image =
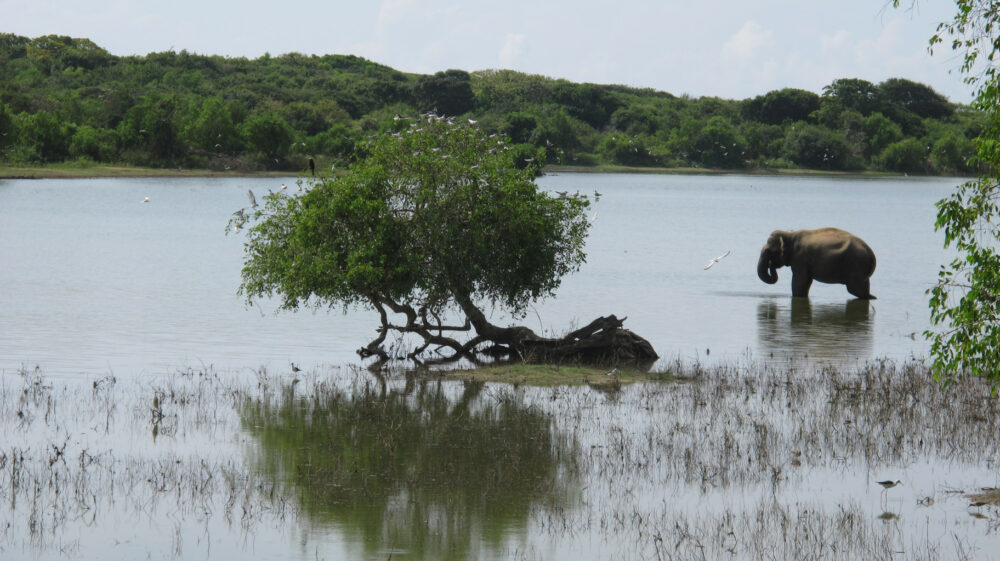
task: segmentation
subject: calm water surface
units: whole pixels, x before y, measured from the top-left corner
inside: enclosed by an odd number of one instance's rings
[[[566,278],[556,297],[537,303],[522,321],[536,330],[559,333],[606,313],[629,317],[626,326],[650,340],[663,359],[712,362],[746,358],[804,362],[862,362],[873,357],[924,356],[927,346],[919,334],[929,325],[925,293],[945,259],[940,236],[933,231],[934,206],[959,180],[946,178],[850,179],[720,176],[561,174],[539,179],[544,189],[601,192],[583,269]],[[51,374],[95,373],[138,374],[210,364],[218,368],[356,363],[355,350],[373,337],[378,318],[368,311],[276,314],[270,301],[248,308],[237,294],[243,237],[223,233],[232,211],[246,205],[248,188],[260,195],[295,179],[249,179],[147,179],[13,180],[0,182],[0,358],[0,371],[39,364]],[[760,249],[771,230],[837,226],[863,237],[879,257],[871,291],[878,297],[869,308],[855,304],[842,285],[813,285],[808,303],[792,304],[789,269],[780,269],[778,285],[760,283],[754,269]],[[730,255],[706,271],[707,260],[729,251]],[[493,320],[507,321],[498,311]]]
[[[370,375],[353,351],[373,337],[378,318],[365,311],[276,314],[270,301],[248,309],[237,295],[243,238],[223,233],[226,222],[251,188],[259,195],[295,179],[153,179],[0,181],[0,559],[481,559],[488,560],[997,558],[998,506],[968,507],[971,492],[1000,485],[996,472],[1000,412],[986,390],[945,397],[919,372],[881,372],[877,358],[924,357],[928,347],[919,334],[929,326],[925,292],[948,257],[933,229],[935,203],[960,180],[562,174],[539,179],[545,190],[601,191],[583,269],[566,278],[556,297],[536,304],[521,321],[537,330],[558,333],[607,313],[628,316],[627,326],[650,340],[664,360],[718,366],[697,383],[633,384],[616,391],[579,386],[524,387]],[[809,299],[791,299],[788,270],[772,286],[756,277],[757,254],[771,230],[838,226],[865,238],[879,256],[871,303],[853,300],[843,286],[814,284]],[[904,484],[883,496],[876,480],[903,479]],[[840,372],[808,368],[828,363],[849,367]],[[705,271],[708,260],[729,251],[730,255]],[[290,361],[303,368],[293,381]]]

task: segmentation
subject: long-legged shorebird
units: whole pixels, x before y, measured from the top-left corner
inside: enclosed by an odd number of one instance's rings
[[[887,501],[887,491],[894,487],[902,484],[900,480],[893,481],[891,480],[887,480],[883,481],[877,481],[878,485],[882,486],[883,488],[882,494]]]

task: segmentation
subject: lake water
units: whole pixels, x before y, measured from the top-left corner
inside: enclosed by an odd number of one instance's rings
[[[0,535],[0,559],[421,559],[546,560],[671,559],[995,559],[1000,548],[999,403],[988,386],[967,381],[943,392],[916,363],[903,360],[926,355],[926,293],[947,255],[933,230],[934,206],[959,180],[564,174],[539,178],[544,190],[601,191],[583,269],[566,278],[556,297],[536,304],[522,321],[538,331],[557,333],[610,313],[629,317],[625,325],[648,339],[668,364],[679,359],[697,379],[673,383],[546,387],[442,380],[436,376],[372,375],[353,351],[373,337],[377,319],[371,312],[275,314],[269,301],[248,309],[237,295],[243,240],[223,230],[250,188],[259,195],[295,179],[151,179],[0,181]],[[814,284],[809,299],[791,299],[789,271],[780,269],[778,285],[766,285],[755,276],[758,252],[771,230],[837,226],[863,237],[879,255],[869,303],[852,299],[843,286]],[[883,494],[880,480],[903,481]],[[730,254],[706,271],[709,258]]]
[[[934,233],[935,203],[960,181],[949,178],[862,179],[715,175],[558,174],[539,178],[542,189],[601,193],[587,247],[588,261],[579,272],[566,278],[556,297],[535,304],[522,321],[539,332],[560,333],[602,315],[628,316],[626,326],[649,340],[664,360],[711,362],[751,359],[772,361],[858,363],[877,357],[903,358],[926,355],[927,345],[921,336],[929,317],[925,294],[946,258],[940,234]],[[248,308],[237,294],[242,260],[242,236],[223,233],[231,212],[246,205],[248,188],[260,195],[285,183],[294,186],[294,178],[9,180],[0,184],[0,372],[39,364],[51,375],[114,373],[129,376],[207,365],[222,369],[358,363],[355,351],[373,338],[378,317],[371,311],[275,313],[271,302]],[[809,301],[792,303],[789,269],[779,270],[779,283],[767,286],[756,277],[756,260],[771,230],[838,226],[864,238],[878,254],[871,307],[857,305],[842,285],[813,284]],[[729,251],[730,255],[708,270],[703,269],[710,259]],[[493,320],[506,321],[499,311]]]

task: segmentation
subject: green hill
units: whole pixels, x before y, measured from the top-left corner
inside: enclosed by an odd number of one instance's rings
[[[447,70],[431,75],[408,74],[355,56],[288,54],[251,59],[201,55],[181,51],[117,57],[89,40],[58,36],[30,38],[0,33],[0,163],[10,166],[79,161],[170,168],[302,171],[311,156],[323,167],[349,164],[358,138],[399,126],[397,119],[429,111],[475,121],[485,130],[510,135],[522,155],[557,165],[698,168],[733,170],[777,169],[876,170],[939,174],[965,174],[984,117],[969,107],[953,104],[928,86],[897,77],[878,84],[856,79],[838,79],[818,93],[795,89],[781,89],[750,99],[691,98],[648,89],[580,83],[505,70]]]

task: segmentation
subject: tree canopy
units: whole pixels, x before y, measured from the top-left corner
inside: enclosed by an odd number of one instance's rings
[[[926,85],[895,77],[878,84],[855,78],[836,79],[819,94],[787,87],[744,100],[681,96],[646,88],[582,83],[505,70],[447,70],[426,75],[407,73],[354,56],[285,54],[248,59],[170,51],[118,58],[87,39],[53,35],[33,38],[0,33],[0,163],[31,164],[59,162],[125,164],[177,168],[302,171],[311,157],[323,167],[343,166],[364,155],[353,149],[365,136],[393,129],[393,116],[435,110],[439,114],[475,120],[485,133],[508,132],[522,154],[544,149],[544,164],[576,166],[599,165],[746,170],[814,167],[817,160],[802,148],[793,127],[817,126],[826,145],[846,146],[846,157],[822,161],[824,170],[881,170],[899,158],[882,152],[892,143],[911,137],[923,147],[911,172],[955,174],[976,171],[965,163],[972,154],[968,142],[984,125],[981,111],[955,105]],[[869,136],[860,122],[878,113],[898,128],[902,137],[887,143],[884,135]],[[936,157],[929,150],[945,137],[960,140],[949,145],[955,157]],[[713,143],[716,136],[728,138],[728,151]]]
[[[503,345],[522,357],[543,340],[525,327],[499,327],[488,322],[483,306],[498,306],[521,316],[529,303],[554,293],[565,274],[578,270],[584,261],[583,245],[589,227],[587,195],[548,196],[534,184],[537,163],[520,168],[515,160],[516,151],[503,135],[487,135],[472,125],[433,115],[397,121],[395,130],[373,137],[359,147],[363,154],[345,174],[318,179],[301,193],[282,191],[268,195],[264,206],[250,212],[241,290],[251,303],[257,297],[278,296],[283,308],[293,310],[301,306],[369,308],[381,314],[380,336],[359,352],[364,356],[387,355],[381,346],[389,331],[418,335],[423,343],[409,356],[414,359],[430,345],[444,346],[463,356],[485,343]],[[232,225],[242,226],[248,210],[240,210]],[[454,333],[474,330],[475,336],[463,342]],[[391,314],[401,314],[404,323],[390,322]]]

